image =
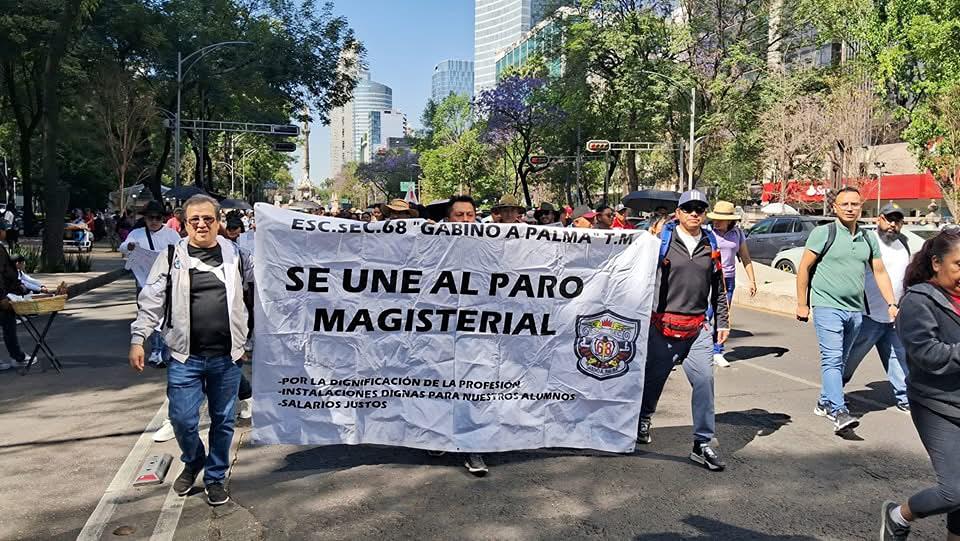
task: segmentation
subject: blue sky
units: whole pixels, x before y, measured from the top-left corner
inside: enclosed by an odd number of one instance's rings
[[[373,80],[393,88],[394,108],[406,114],[409,123],[414,127],[420,127],[419,118],[430,95],[432,70],[436,64],[445,59],[473,60],[473,26],[474,2],[470,0],[341,0],[335,2],[334,13],[346,17],[357,37],[366,47],[366,61]],[[315,184],[331,176],[329,164],[329,127],[316,123],[312,126],[311,141],[311,179]],[[302,165],[298,162],[292,172],[295,180],[299,182],[303,175]]]

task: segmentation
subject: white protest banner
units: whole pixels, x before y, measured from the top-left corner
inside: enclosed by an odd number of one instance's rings
[[[433,224],[419,220],[368,223],[312,216],[258,203],[255,267],[257,290],[254,363],[254,441],[261,443],[314,444],[384,444],[445,451],[488,452],[549,447],[589,448],[617,452],[633,451],[639,414],[652,294],[659,241],[645,232],[573,229],[506,224]]]
[[[131,271],[135,276],[138,286],[143,286],[157,257],[160,252],[142,248],[137,246],[129,254],[126,261],[125,268]]]

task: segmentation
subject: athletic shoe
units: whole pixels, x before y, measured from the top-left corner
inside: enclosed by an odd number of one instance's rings
[[[649,444],[652,442],[652,438],[650,434],[651,422],[649,419],[641,419],[638,426],[637,441],[638,444]]]
[[[230,499],[229,494],[222,483],[213,483],[206,485],[205,490],[209,505],[214,506],[218,506],[227,503]]]
[[[910,526],[905,527],[896,523],[890,515],[899,505],[892,501],[885,501],[881,507],[881,524],[880,537],[881,541],[906,541],[910,532]]]
[[[724,471],[726,464],[722,460],[717,452],[713,450],[709,443],[694,443],[693,450],[690,455],[690,459],[695,462],[704,466],[711,471]]]
[[[252,398],[248,398],[250,399],[239,400],[238,415],[240,419],[250,419],[252,416]]]
[[[716,366],[723,367],[729,367],[730,363],[727,361],[722,353],[715,353],[713,356],[713,362]]]
[[[0,371],[7,370],[14,367],[15,366],[8,361],[4,361],[0,360]]]
[[[909,403],[900,403],[896,405],[896,409],[897,409],[902,412],[909,413],[911,412],[911,409]]]
[[[195,471],[188,466],[184,466],[183,470],[174,482],[173,487],[174,491],[180,496],[185,496],[192,490],[195,480],[199,473],[199,470]]]
[[[151,352],[150,356],[147,362],[152,366],[156,368],[163,368],[167,365],[163,358],[162,352],[160,350]]]
[[[830,410],[830,404],[825,402],[818,402],[813,411],[814,414],[821,417],[826,417],[828,420],[835,421],[835,417]]]
[[[161,427],[157,429],[152,438],[154,442],[160,443],[168,441],[174,438],[175,436],[174,430],[171,423],[169,419],[165,419]]]
[[[481,454],[475,453],[469,453],[465,462],[465,466],[470,472],[476,476],[481,477],[487,474],[489,470]]]
[[[844,431],[853,429],[860,425],[859,420],[843,410],[839,412],[835,413],[834,426],[835,433],[839,433]]]

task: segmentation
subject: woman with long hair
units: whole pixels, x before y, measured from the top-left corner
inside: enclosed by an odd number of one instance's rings
[[[917,519],[942,514],[947,514],[948,541],[960,541],[960,446],[960,227],[942,230],[936,237],[927,240],[906,269],[905,285],[908,289],[902,299],[896,327],[906,350],[909,373],[907,391],[913,421],[936,474],[937,484],[913,495],[905,503],[885,502],[882,508],[881,538],[885,540],[905,540],[909,534],[911,522]]]
[[[717,201],[712,212],[707,213],[707,218],[711,220],[712,229],[715,235],[723,269],[724,283],[728,306],[732,308],[732,300],[736,282],[736,263],[738,258],[743,263],[749,282],[750,297],[756,296],[757,284],[751,259],[746,241],[746,235],[738,226],[741,216],[737,213],[733,203],[726,201]],[[730,367],[729,363],[724,356],[724,344],[715,343],[713,360],[715,365],[722,367]]]

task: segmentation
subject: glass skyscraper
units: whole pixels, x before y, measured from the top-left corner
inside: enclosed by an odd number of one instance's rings
[[[352,100],[353,116],[354,156],[361,160],[363,155],[361,144],[363,137],[368,131],[371,112],[376,111],[391,110],[393,105],[392,100],[392,88],[371,80],[369,72],[361,72],[359,81],[354,91]]]
[[[474,81],[473,61],[460,60],[446,60],[436,65],[432,77],[432,100],[437,104],[451,94],[463,95],[470,99],[473,95]]]
[[[499,52],[519,39],[542,18],[544,6],[548,0],[475,0],[474,81],[474,96],[478,96],[481,90],[493,87],[496,83],[496,60]]]

